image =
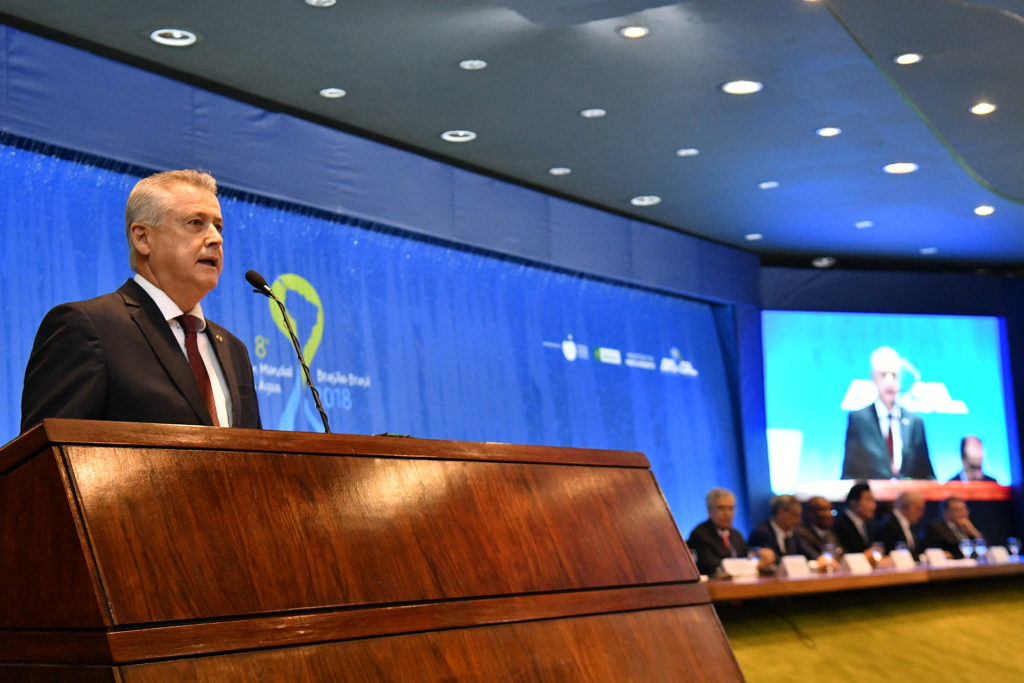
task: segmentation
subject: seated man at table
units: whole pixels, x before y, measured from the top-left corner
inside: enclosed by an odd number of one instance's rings
[[[822,556],[828,551],[831,555],[833,564],[842,553],[842,547],[834,530],[835,520],[835,513],[831,502],[821,496],[814,496],[808,500],[805,509],[805,520],[795,529],[800,549],[808,559],[821,561]]]
[[[798,499],[791,495],[778,495],[771,500],[772,517],[754,529],[748,540],[748,545],[752,547],[770,548],[777,558],[787,555],[802,554],[798,544],[795,529],[802,517],[802,506]]]
[[[960,544],[963,539],[983,539],[982,535],[969,519],[969,510],[967,504],[961,497],[950,497],[942,505],[942,519],[934,521],[928,524],[925,531],[922,544],[923,548],[941,548],[953,559],[960,559],[964,557]]]
[[[869,550],[875,539],[873,527],[873,522],[876,509],[876,503],[868,483],[862,481],[853,485],[848,493],[844,511],[836,517],[834,530],[844,551],[863,553]]]
[[[879,542],[883,543],[886,553],[893,551],[902,542],[917,561],[922,548],[917,531],[915,527],[923,517],[925,509],[925,498],[919,491],[904,491],[898,497],[895,503],[892,514],[884,518],[879,524],[876,530],[876,537]]]
[[[710,490],[706,496],[706,502],[709,518],[693,529],[687,542],[690,549],[696,553],[697,567],[701,574],[712,576],[720,573],[722,559],[732,557],[747,557],[748,549],[739,531],[732,527],[735,514],[736,498],[732,492],[723,488],[715,488]],[[776,557],[768,550],[763,550],[759,557],[759,566],[766,568],[774,563]]]

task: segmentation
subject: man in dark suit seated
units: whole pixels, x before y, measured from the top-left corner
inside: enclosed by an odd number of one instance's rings
[[[706,496],[706,502],[709,518],[693,529],[687,542],[690,549],[696,553],[697,567],[701,574],[712,576],[720,573],[722,559],[732,557],[744,558],[748,553],[748,548],[739,531],[732,527],[735,513],[736,500],[733,492],[723,488],[715,488],[710,490]],[[764,550],[760,555],[760,566],[765,567],[769,566],[776,560],[770,550]]]
[[[968,505],[964,500],[958,497],[950,497],[943,504],[942,519],[931,522],[926,527],[922,543],[923,548],[942,548],[951,559],[960,559],[964,557],[960,544],[963,539],[983,539],[982,535],[970,520]]]
[[[160,173],[141,180],[131,192],[126,205],[126,233],[129,249],[129,265],[136,274],[117,291],[91,300],[60,305],[48,312],[39,327],[26,369],[22,401],[22,432],[48,417],[246,427],[261,427],[251,363],[244,344],[225,329],[205,318],[200,302],[217,285],[223,266],[222,218],[214,179],[208,174],[190,170]]]
[[[858,482],[852,486],[847,495],[844,511],[837,515],[834,526],[834,530],[844,551],[848,553],[866,553],[875,541],[873,524],[877,504],[867,482]]]
[[[980,481],[997,482],[995,478],[984,473],[982,467],[984,455],[984,448],[979,436],[967,435],[961,441],[960,448],[962,464],[962,470],[955,476],[948,481],[953,482],[967,482]]]
[[[780,495],[773,498],[771,506],[772,516],[753,530],[748,539],[748,546],[753,547],[770,548],[777,559],[787,555],[803,554],[794,531],[802,518],[802,506],[798,499],[791,495]]]
[[[878,391],[878,398],[871,404],[849,414],[841,479],[887,479],[894,478],[935,479],[931,462],[922,418],[902,408],[895,402],[901,387],[899,376],[905,362],[892,347],[880,347],[870,354],[871,377]]]
[[[920,541],[916,526],[923,517],[925,509],[925,500],[923,495],[916,491],[904,491],[898,497],[894,505],[893,512],[881,521],[876,530],[876,539],[883,544],[887,553],[892,551],[902,542],[910,552],[916,561],[923,547]]]
[[[827,566],[822,567],[823,557],[830,554],[833,569],[838,565],[837,560],[844,550],[834,530],[836,518],[834,509],[830,501],[821,496],[814,496],[808,500],[805,506],[805,520],[795,529],[800,549],[809,559],[818,560],[820,568],[827,570]]]

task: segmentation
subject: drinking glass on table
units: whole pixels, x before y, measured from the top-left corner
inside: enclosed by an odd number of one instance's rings
[[[1008,537],[1006,542],[1009,552],[1012,557],[1013,561],[1016,561],[1018,558],[1020,550],[1020,542],[1018,538],[1014,537]]]
[[[976,557],[979,561],[983,561],[987,552],[987,545],[986,541],[982,538],[974,539],[974,546]]]
[[[875,564],[879,563],[883,558],[885,553],[884,550],[884,545],[880,542],[875,542],[870,545],[871,556]]]
[[[972,539],[968,538],[962,538],[959,543],[959,548],[962,554],[965,559],[970,558],[973,552],[973,543]]]

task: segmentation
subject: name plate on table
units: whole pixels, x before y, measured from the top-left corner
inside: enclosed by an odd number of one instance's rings
[[[862,553],[845,553],[842,558],[842,567],[851,574],[860,575],[871,574],[873,570],[871,565],[867,558]]]
[[[1006,564],[1012,561],[1011,560],[1008,551],[1005,546],[992,546],[987,551],[985,555],[985,559],[988,564]]]
[[[889,555],[895,569],[900,570],[908,570],[916,568],[916,563],[910,551],[906,549],[892,550]]]
[[[781,558],[779,568],[779,575],[791,578],[797,578],[808,577],[812,574],[806,558],[802,555],[786,555]]]
[[[923,556],[929,566],[934,567],[946,567],[950,559],[946,557],[945,551],[939,548],[928,548],[924,550]]]
[[[724,558],[722,561],[722,568],[724,572],[734,579],[756,579],[758,576],[758,560],[746,558]]]

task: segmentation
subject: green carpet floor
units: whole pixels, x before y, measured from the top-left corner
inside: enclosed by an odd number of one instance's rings
[[[1016,577],[983,581],[965,581],[743,602],[715,605],[743,673],[750,683],[782,681],[834,682],[845,681],[962,681],[979,682],[1024,681],[1024,579]]]

